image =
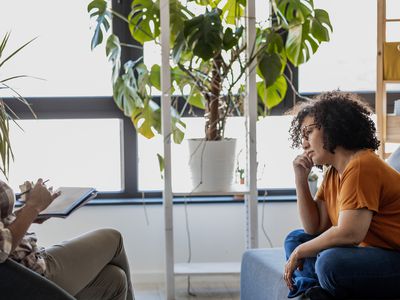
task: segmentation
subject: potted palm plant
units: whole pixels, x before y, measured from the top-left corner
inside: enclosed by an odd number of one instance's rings
[[[16,75],[4,78],[0,78],[0,93],[1,91],[0,100],[0,155],[1,159],[0,164],[0,172],[8,179],[10,160],[14,159],[10,138],[10,121],[14,122],[19,128],[19,125],[15,122],[16,114],[4,101],[2,97],[11,97],[27,105],[33,115],[36,117],[27,100],[20,95],[12,86],[12,81],[21,78],[28,77],[25,75]],[[7,44],[10,37],[10,33],[6,33],[0,41],[0,69],[7,63],[20,51],[33,41],[34,39],[24,44],[7,56],[5,52]]]
[[[308,61],[312,54],[316,52],[320,44],[329,40],[329,34],[332,29],[327,11],[315,8],[312,0],[264,0],[264,8],[269,11],[266,19],[257,24],[256,45],[247,45],[244,35],[246,0],[170,0],[171,64],[172,94],[177,94],[171,106],[173,140],[179,144],[184,136],[185,125],[179,117],[194,107],[204,112],[204,138],[196,143],[215,143],[217,141],[231,142],[224,135],[227,117],[240,115],[245,92],[244,86],[247,66],[256,60],[258,78],[257,87],[259,102],[259,114],[264,116],[284,99],[288,85],[292,86],[290,76],[284,75],[290,64],[297,66]],[[161,131],[160,106],[152,98],[152,91],[156,90],[160,91],[160,65],[145,66],[142,58],[135,61],[127,61],[121,69],[121,48],[128,45],[121,43],[116,35],[110,34],[106,42],[106,55],[112,63],[113,73],[112,79],[115,104],[131,119],[138,132],[149,139]],[[142,45],[148,42],[160,43],[160,10],[159,1],[132,0],[130,13],[126,17],[112,10],[105,0],[93,0],[88,6],[88,11],[96,23],[91,44],[93,48],[104,42],[104,36],[110,27],[111,18],[115,17],[125,21],[133,38]],[[253,55],[249,57],[245,56],[246,47],[251,47]],[[234,151],[229,162],[232,174],[234,166]],[[234,147],[228,144],[221,153],[226,156],[226,151]],[[215,165],[211,164],[214,170],[208,173],[203,171],[206,177],[215,173]],[[205,162],[204,151],[197,151]],[[198,144],[192,149],[200,149]],[[183,105],[176,104],[183,100]],[[176,107],[183,107],[179,111]]]

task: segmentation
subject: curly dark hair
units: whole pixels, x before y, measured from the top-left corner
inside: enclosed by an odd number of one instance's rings
[[[320,94],[313,99],[308,101],[299,103],[288,113],[294,115],[289,132],[292,143],[292,148],[300,148],[302,144],[301,127],[304,120],[307,116],[313,117],[318,128],[324,128],[323,138],[324,148],[332,153],[338,145],[348,150],[370,149],[377,150],[380,144],[376,137],[376,130],[375,125],[371,117],[372,111],[363,99],[357,95],[352,93],[337,91],[331,92],[325,92]]]

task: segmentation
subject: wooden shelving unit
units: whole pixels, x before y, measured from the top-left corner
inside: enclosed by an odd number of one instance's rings
[[[385,45],[387,42],[386,25],[390,22],[400,22],[400,19],[387,19],[386,14],[386,0],[377,0],[377,79],[375,104],[377,120],[377,130],[378,138],[381,142],[381,145],[378,151],[380,158],[387,158],[390,153],[386,152],[385,145],[387,143],[400,143],[400,116],[397,116],[387,113],[387,96],[386,85],[390,83],[400,83],[400,78],[385,78],[385,54]],[[399,48],[399,61],[400,59],[400,46]]]

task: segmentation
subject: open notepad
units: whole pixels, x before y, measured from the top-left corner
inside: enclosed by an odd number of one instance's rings
[[[42,218],[55,217],[65,218],[71,214],[75,210],[82,206],[90,200],[96,197],[97,192],[94,188],[88,187],[61,187],[56,190],[62,193],[44,210],[39,214],[38,218]]]

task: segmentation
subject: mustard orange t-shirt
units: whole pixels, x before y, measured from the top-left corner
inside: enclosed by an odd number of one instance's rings
[[[373,212],[372,220],[366,236],[360,246],[370,246],[400,250],[400,174],[381,159],[371,150],[362,150],[355,154],[346,167],[341,178],[336,170],[332,166],[328,169],[325,175],[324,180],[316,195],[316,198],[325,201],[329,217],[333,226],[338,224],[339,211],[366,208]]]

